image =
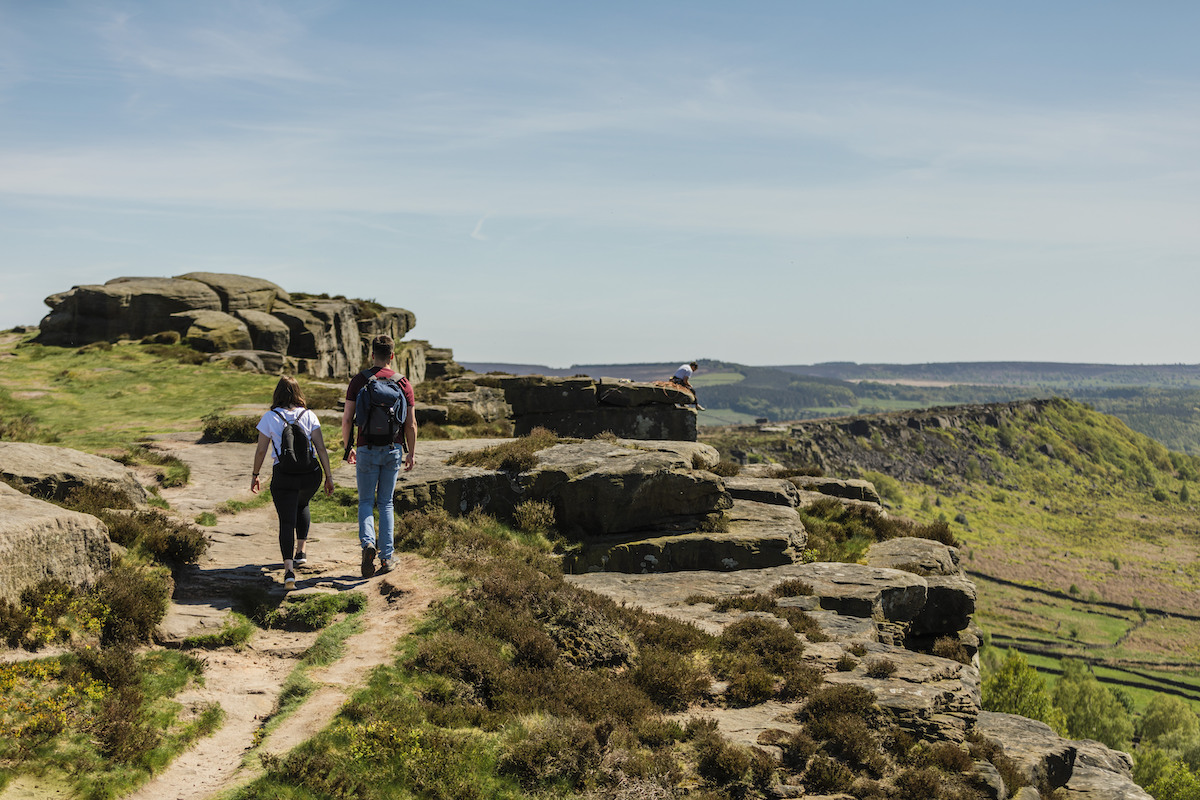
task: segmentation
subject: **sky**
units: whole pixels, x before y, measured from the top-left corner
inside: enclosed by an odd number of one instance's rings
[[[889,0],[490,2],[176,0],[0,0],[0,329],[41,320],[47,295],[121,276],[172,276],[194,271],[232,272],[270,279],[288,290],[369,298],[416,313],[415,337],[452,350],[459,361],[567,365],[716,359],[752,364],[1019,360],[1148,364],[1200,362],[1194,314],[1200,282],[1200,4],[1192,2],[896,2]]]

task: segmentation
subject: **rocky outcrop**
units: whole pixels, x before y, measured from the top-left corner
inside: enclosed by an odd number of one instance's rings
[[[515,473],[441,464],[425,465],[419,473],[402,473],[397,483],[396,500],[398,510],[417,509],[433,503],[457,515],[475,508],[509,519],[518,503],[528,500],[541,500],[554,506],[558,529],[565,535],[580,539],[628,534],[633,531],[692,532],[709,517],[733,506],[721,479],[702,468],[717,463],[717,452],[707,445],[681,442],[630,442],[596,440],[559,444],[538,452],[538,464],[525,472]],[[459,443],[455,449],[496,445],[498,440]],[[423,446],[423,450],[437,452],[436,446]]]
[[[145,337],[168,331],[178,332],[185,343],[198,350],[212,353],[253,352],[259,355],[239,361],[249,368],[305,374],[324,379],[345,380],[369,360],[369,343],[375,335],[388,334],[397,342],[396,366],[415,383],[425,380],[427,342],[402,342],[415,325],[415,315],[404,309],[383,307],[373,302],[293,294],[266,280],[241,275],[195,272],[172,278],[118,278],[101,285],[82,285],[45,299],[52,311],[41,321],[40,343],[73,347],[93,342]],[[442,374],[454,369],[449,351],[439,351]]]
[[[146,504],[148,495],[131,470],[109,459],[66,448],[28,443],[0,442],[0,479],[17,486],[39,498],[61,500],[73,489],[94,485],[116,492],[134,505]]]
[[[221,312],[222,306],[220,296],[206,285],[195,281],[164,278],[118,278],[101,285],[77,286],[67,292],[48,297],[45,302],[52,310],[41,322],[38,340],[46,345],[77,346],[97,341],[115,341],[121,337],[138,338],[168,330],[176,330],[178,324],[171,316],[176,313],[207,310]]]
[[[48,578],[59,579],[76,586],[90,584],[112,565],[107,527],[95,517],[67,510],[24,494],[4,484],[0,484],[0,597],[13,602],[17,601],[22,590]]]
[[[696,411],[681,404],[695,402],[690,394],[670,384],[638,384],[606,378],[546,378],[539,375],[500,379],[506,400],[512,408],[514,431],[519,437],[539,427],[546,428],[562,436],[590,438],[605,432],[631,439],[696,440]]]
[[[881,504],[881,499],[873,484],[868,481],[855,479],[846,480],[822,477],[800,476],[794,476],[788,479],[802,491],[814,492],[839,498],[859,501],[877,505]]]
[[[902,481],[926,483],[936,487],[952,484],[959,476],[972,475],[977,479],[1003,481],[1004,476],[997,472],[990,462],[977,456],[980,447],[996,447],[995,430],[1010,425],[1027,429],[1036,424],[1046,406],[1060,400],[1029,400],[1016,402],[945,407],[862,416],[849,419],[804,421],[792,425],[790,449],[798,462],[817,466],[830,474],[853,474],[869,471],[881,472]],[[904,452],[904,459],[897,459],[896,452]]]

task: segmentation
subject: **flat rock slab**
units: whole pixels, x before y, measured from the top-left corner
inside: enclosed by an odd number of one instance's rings
[[[929,575],[958,576],[962,574],[958,549],[933,540],[913,537],[900,537],[874,544],[869,549],[865,561],[870,566],[890,568],[914,568],[922,574]]]
[[[0,442],[0,478],[7,482],[21,485],[33,495],[45,499],[62,500],[70,490],[89,485],[99,485],[119,493],[134,505],[145,505],[148,495],[132,470],[110,459],[67,448],[21,442]]]
[[[774,505],[797,507],[800,503],[800,493],[794,484],[787,480],[778,478],[767,478],[745,477],[740,475],[724,478],[725,488],[735,500],[739,499]]]

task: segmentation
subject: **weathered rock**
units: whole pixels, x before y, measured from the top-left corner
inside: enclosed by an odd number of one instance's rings
[[[597,401],[601,404],[621,407],[642,406],[661,404],[687,404],[694,403],[694,396],[689,392],[670,382],[648,383],[637,383],[620,379],[601,377],[596,384]]]
[[[386,307],[373,316],[358,320],[359,335],[363,345],[363,360],[369,359],[369,349],[371,340],[378,335],[388,335],[397,343],[415,328],[416,322],[415,314],[407,309]],[[429,342],[414,340],[412,344],[420,345],[423,353],[429,350]]]
[[[690,461],[676,454],[660,451],[652,452],[595,440],[576,444],[559,444],[539,452],[539,463],[523,481],[528,496],[553,503],[559,532],[569,536],[599,536],[660,529],[665,526],[686,527],[709,514],[729,508],[732,504],[720,478],[708,472],[693,469]]]
[[[826,682],[832,684],[853,684],[871,690],[880,708],[889,713],[903,729],[920,738],[938,741],[963,742],[981,707],[978,670],[957,662],[884,644],[867,644],[868,653],[854,670],[849,672],[833,672],[826,676]],[[895,671],[887,678],[874,678],[867,675],[868,665],[881,660],[890,661],[895,667]]]
[[[360,355],[362,348],[357,318],[358,306],[346,301],[321,300],[304,302],[303,307],[277,303],[270,313],[288,327],[290,335],[289,352],[297,372],[330,379],[346,379],[360,368]]]
[[[290,295],[278,285],[262,279],[235,274],[200,272],[191,272],[177,277],[177,279],[195,281],[206,285],[216,293],[221,301],[221,310],[228,312],[251,310],[262,312],[270,312],[277,299],[286,303],[291,302]]]
[[[114,341],[123,337],[138,338],[176,328],[170,315],[183,311],[200,310],[221,311],[220,297],[203,283],[163,278],[118,278],[101,285],[83,285],[47,298],[46,302],[53,310],[41,321],[38,341],[49,345],[76,346],[96,341]]]
[[[135,505],[145,504],[148,495],[130,469],[109,459],[66,448],[28,443],[0,442],[0,476],[4,481],[22,486],[34,496],[46,499],[61,500],[73,489],[89,485],[97,485],[118,493]]]
[[[95,517],[67,510],[41,500],[25,495],[5,484],[0,484],[0,597],[16,602],[22,590],[44,579],[55,578],[77,586],[92,583],[98,576],[111,567],[111,550],[106,526]]]
[[[1007,790],[998,769],[988,761],[975,761],[972,771],[975,785],[991,800],[1004,800],[1008,797]]]
[[[280,372],[285,368],[286,360],[281,354],[269,351],[257,350],[232,350],[215,353],[209,357],[209,362],[219,362],[230,361],[240,368],[259,373],[276,374]]]
[[[874,568],[855,564],[821,562],[805,565],[805,580],[811,584],[815,595],[819,597],[822,608],[853,616],[879,618],[906,623],[916,618],[925,605],[927,589],[925,580],[910,573],[894,570]]]
[[[234,316],[245,324],[249,333],[255,350],[269,351],[283,355],[288,353],[290,344],[290,329],[283,321],[262,310],[241,310],[234,312]]]
[[[1075,740],[1076,756],[1071,776],[1065,787],[1067,797],[1083,800],[1151,800],[1151,795],[1135,784],[1132,778],[1133,761],[1129,754],[1111,749],[1099,742],[1092,740]]]
[[[652,388],[637,392],[620,384],[613,384],[606,389],[591,378],[548,378],[539,376],[501,378],[500,382],[512,411],[516,436],[525,435],[537,427],[544,427],[562,436],[590,438],[607,432],[623,438],[696,441],[696,413],[694,409],[676,406],[670,393],[656,391]],[[661,398],[658,403],[649,402],[656,397]],[[601,395],[609,398],[601,403]]]
[[[696,413],[694,409],[671,406],[646,406],[625,408],[606,406],[590,410],[519,414],[514,411],[514,433],[520,437],[539,427],[547,428],[561,436],[589,438],[606,433],[611,433],[623,438],[647,440],[654,439],[696,441]]]
[[[473,391],[453,392],[447,393],[444,398],[445,402],[450,405],[458,404],[467,406],[487,422],[492,422],[505,419],[511,415],[511,409],[505,401],[503,391],[497,388],[478,386]],[[426,377],[429,378],[428,367],[429,361],[427,365]]]
[[[673,572],[687,570],[715,570],[760,569],[792,563],[800,559],[808,538],[799,516],[793,509],[746,501],[734,501],[732,507],[724,513],[728,526],[727,532],[690,532],[678,535],[633,539],[625,541],[587,541],[580,556],[569,560],[568,569],[573,572],[602,570],[628,572]]]
[[[920,613],[912,620],[911,633],[916,636],[929,635],[934,637],[956,633],[966,628],[976,608],[977,592],[974,583],[964,577],[952,576],[928,576],[926,580],[927,587],[926,602]]]
[[[800,489],[820,492],[827,495],[877,504],[881,503],[880,497],[873,484],[864,480],[843,480],[831,478],[807,476],[794,476],[789,479]]]
[[[800,495],[795,485],[786,479],[744,477],[740,475],[724,478],[726,489],[734,499],[741,499],[770,504],[794,507],[799,505]]]
[[[958,576],[962,574],[958,550],[954,548],[933,540],[914,537],[900,537],[874,544],[869,548],[865,561],[868,566],[898,569],[907,569],[926,575]]]
[[[434,348],[429,346],[426,341],[425,356],[426,369],[425,376],[427,380],[434,380],[462,375],[466,370],[454,360],[452,350],[448,348]]]
[[[528,415],[542,415],[595,410],[597,406],[596,386],[594,381],[588,377],[559,379],[544,378],[539,375],[502,379],[501,384],[506,400],[513,409],[514,415],[519,418]]]
[[[446,425],[449,421],[449,408],[445,405],[420,403],[414,409],[415,416],[418,427],[428,424]]]
[[[191,310],[172,314],[173,328],[181,333],[184,342],[193,348],[202,352],[218,352],[232,350],[253,350],[253,344],[246,324],[229,314],[220,311],[206,310]]]
[[[1071,777],[1077,753],[1076,743],[1061,738],[1046,724],[1020,716],[993,712],[980,712],[976,721],[976,732],[1000,743],[1007,755],[1030,784],[1037,784],[1043,779],[1053,788],[1065,786]]]
[[[702,570],[712,571],[745,569],[755,570],[794,562],[800,555],[791,538],[777,530],[763,532],[693,533],[645,538],[627,541],[586,543],[583,553],[563,565],[572,572],[607,571],[645,573]]]

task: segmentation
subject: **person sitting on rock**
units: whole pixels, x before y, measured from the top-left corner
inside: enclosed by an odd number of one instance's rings
[[[390,368],[394,353],[394,342],[390,336],[381,335],[373,338],[371,347],[373,366],[355,376],[348,385],[342,422],[342,438],[347,444],[346,461],[356,465],[359,535],[362,552],[361,576],[365,578],[376,575],[375,556],[379,556],[381,574],[391,570],[394,551],[394,492],[402,457],[405,472],[413,470],[415,462],[414,451],[417,433],[412,386],[407,379]],[[359,394],[370,380],[393,381],[398,384],[407,404],[406,412],[394,436],[384,441],[372,440],[364,428],[356,426],[356,408]],[[378,539],[374,529],[373,506],[379,509]],[[349,447],[352,440],[357,443],[356,450]]]
[[[672,383],[688,389],[692,394],[694,399],[694,404],[697,410],[704,410],[704,407],[699,404],[696,392],[690,382],[690,378],[698,368],[698,362],[694,361],[687,364],[682,364],[675,372],[669,381]]]
[[[257,448],[254,456],[251,492],[257,494],[262,488],[259,476],[268,448],[273,449],[273,468],[270,489],[279,520],[279,544],[284,565],[284,585],[287,590],[295,589],[295,567],[306,562],[306,544],[311,522],[309,503],[321,485],[322,469],[324,473],[324,488],[327,495],[332,496],[334,488],[331,469],[318,418],[307,406],[297,380],[289,376],[282,376],[274,389],[272,406],[263,416],[256,427],[259,432]],[[298,425],[303,434],[297,436],[293,427]]]

